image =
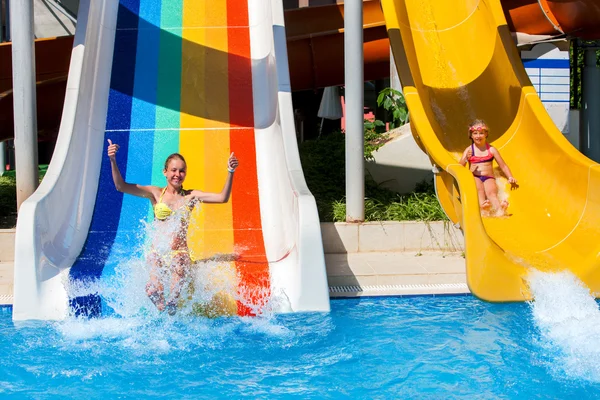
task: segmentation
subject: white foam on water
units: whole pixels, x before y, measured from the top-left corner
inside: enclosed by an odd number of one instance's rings
[[[531,272],[528,278],[529,284],[534,300],[530,305],[535,323],[540,331],[541,336],[540,345],[547,350],[552,360],[552,373],[558,378],[581,379],[593,382],[600,382],[600,310],[598,304],[588,289],[576,276],[569,272],[544,273],[536,270]]]
[[[93,319],[71,317],[53,325],[67,346],[75,344],[80,350],[99,342],[117,343],[121,348],[136,352],[152,351],[162,353],[184,348],[202,339],[207,346],[219,347],[221,340],[240,331],[276,338],[284,338],[290,335],[287,329],[274,321],[274,311],[283,308],[289,301],[283,293],[272,293],[270,289],[239,286],[240,277],[233,260],[236,255],[191,263],[180,297],[180,306],[175,316],[170,316],[165,312],[160,313],[145,293],[152,266],[146,259],[151,248],[167,255],[170,251],[170,240],[164,240],[179,227],[179,222],[173,217],[174,222],[148,222],[138,234],[139,248],[130,248],[127,243],[116,244],[112,252],[114,264],[108,266],[110,273],[98,280],[68,282],[70,297],[101,295],[104,313],[109,307],[112,312]],[[238,302],[250,308],[257,318],[240,318],[234,315],[226,322],[202,318],[206,313],[203,307],[214,310],[214,302],[235,308]],[[171,271],[165,267],[160,273],[165,292],[165,298],[169,299],[170,291]],[[211,316],[218,316],[220,308],[216,305],[217,313]],[[257,305],[255,299],[261,299]]]

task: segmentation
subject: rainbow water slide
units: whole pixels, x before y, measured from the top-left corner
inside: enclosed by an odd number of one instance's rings
[[[240,161],[229,203],[198,207],[193,214],[187,241],[196,260],[207,259],[220,254],[235,254],[234,265],[239,294],[234,306],[238,315],[256,315],[275,293],[279,298],[276,311],[329,311],[329,302],[319,222],[314,200],[304,181],[296,144],[281,0],[105,0],[81,2],[68,79],[64,110],[55,154],[40,188],[21,206],[16,237],[14,319],[60,319],[70,314],[95,316],[108,312],[100,294],[72,291],[78,284],[110,279],[124,254],[141,253],[145,222],[152,219],[149,201],[118,193],[113,186],[106,150],[107,138],[121,145],[117,161],[127,182],[164,186],[163,163],[168,154],[179,151],[186,159],[188,168],[186,187],[219,192],[226,178],[226,160],[233,151]]]
[[[400,72],[415,137],[437,167],[436,184],[439,199],[450,219],[462,227],[465,237],[468,286],[476,296],[489,301],[519,301],[531,298],[525,279],[530,267],[545,270],[570,270],[589,286],[593,293],[600,293],[600,243],[597,239],[600,229],[600,166],[580,154],[564,137],[550,119],[525,72],[498,0],[469,0],[458,2],[442,0],[383,0],[382,4],[393,52]],[[498,179],[501,192],[508,196],[510,217],[481,218],[473,174],[457,163],[461,153],[470,143],[466,129],[475,118],[485,119],[490,129],[490,141],[496,146],[518,180],[519,186],[512,191],[504,178]]]

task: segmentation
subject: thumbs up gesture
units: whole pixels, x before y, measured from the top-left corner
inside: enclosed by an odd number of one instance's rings
[[[119,145],[117,144],[113,144],[111,140],[109,138],[108,140],[109,145],[108,147],[108,151],[107,149],[108,156],[111,160],[115,160],[116,158],[116,154],[119,148]]]
[[[230,172],[234,172],[237,167],[238,167],[239,163],[237,158],[234,154],[233,152],[232,152],[228,160],[228,171]]]

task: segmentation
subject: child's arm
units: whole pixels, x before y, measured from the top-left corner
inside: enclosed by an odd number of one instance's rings
[[[504,161],[501,156],[499,152],[496,148],[492,147],[491,150],[492,153],[499,166],[507,178],[509,183],[514,184],[518,183],[517,182],[515,178],[514,178],[510,169],[506,163]]]
[[[108,141],[109,144],[107,152],[110,160],[112,176],[115,187],[117,191],[145,198],[154,199],[154,192],[157,188],[153,186],[143,186],[135,184],[131,184],[124,181],[121,174],[116,161],[116,156],[119,146],[118,144],[113,144],[109,138]]]
[[[238,165],[238,160],[232,152],[228,161],[228,174],[223,188],[220,193],[215,193],[205,192],[198,190],[192,190],[188,196],[201,201],[205,203],[227,203],[230,197],[232,188],[233,178],[234,172]]]
[[[459,162],[462,166],[465,166],[467,162],[468,158],[472,156],[471,152],[472,152],[471,148],[470,146],[466,148]]]
[[[229,199],[231,193],[233,180],[233,172],[229,172],[224,185],[223,189],[218,193],[206,192],[199,190],[192,190],[188,195],[194,200],[199,200],[205,203],[227,203]]]

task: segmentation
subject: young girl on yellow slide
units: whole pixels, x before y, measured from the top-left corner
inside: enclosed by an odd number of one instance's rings
[[[474,175],[477,188],[480,206],[482,210],[491,211],[491,215],[504,215],[509,202],[505,201],[500,202],[498,198],[498,189],[493,171],[493,161],[495,160],[500,168],[506,176],[510,185],[516,185],[517,181],[513,176],[510,169],[502,158],[498,150],[487,143],[487,139],[489,130],[486,124],[481,120],[476,120],[469,126],[469,137],[473,143],[466,148],[460,160],[460,164],[464,166],[468,161],[470,170]]]

